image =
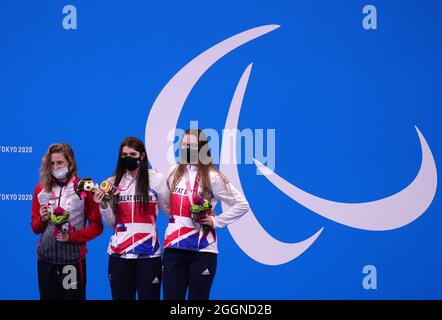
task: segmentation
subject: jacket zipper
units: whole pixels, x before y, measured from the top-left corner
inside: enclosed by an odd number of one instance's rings
[[[134,209],[136,202],[135,203],[136,198],[135,195],[135,191],[133,194],[134,198],[132,202],[132,229],[134,225]],[[135,242],[134,237],[134,230],[132,230],[132,244],[133,246]],[[132,252],[134,249],[133,247]]]
[[[58,201],[58,206],[60,206],[62,193],[63,188],[63,184],[62,186],[61,184],[60,189]],[[58,262],[58,242],[56,239],[55,241],[56,257],[55,257],[56,262]],[[57,275],[59,275],[59,270],[58,263],[56,266],[57,271]],[[58,227],[56,226],[55,226],[56,228]]]
[[[182,213],[182,208],[183,200],[184,196],[182,196],[180,202],[180,212],[179,210],[180,216],[179,214],[180,218],[179,218],[181,221]],[[179,224],[178,226],[178,239],[180,236],[180,232],[181,228]],[[179,248],[179,240],[177,243],[177,248]]]

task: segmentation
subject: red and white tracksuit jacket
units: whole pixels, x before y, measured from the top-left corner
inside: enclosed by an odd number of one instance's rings
[[[115,207],[110,203],[106,209],[99,208],[107,225],[114,229],[114,233],[111,237],[108,249],[108,254],[130,259],[143,258],[151,258],[161,256],[161,251],[157,234],[156,224],[159,208],[166,213],[169,211],[169,192],[166,185],[164,176],[160,173],[153,169],[149,169],[149,182],[150,186],[149,195],[149,199],[144,208],[140,205],[140,200],[136,196],[136,178],[133,178],[127,171],[122,178],[118,187],[122,190],[118,195],[118,201]],[[115,177],[111,177],[107,180],[114,184]]]
[[[93,195],[89,193],[83,201],[75,194],[73,179],[70,179],[68,183],[64,186],[54,183],[51,191],[47,192],[41,183],[36,186],[32,203],[32,221],[31,223],[34,233],[41,234],[37,251],[38,255],[38,259],[48,263],[59,264],[74,264],[84,259],[87,252],[86,242],[93,239],[102,233],[103,227],[98,204],[93,199]],[[69,222],[73,229],[69,234],[69,242],[60,242],[55,239],[54,232],[56,226],[47,222],[43,223],[40,219],[40,199],[44,199],[51,211],[60,206],[69,211]],[[89,221],[89,225],[85,224]]]
[[[165,235],[164,248],[168,248],[181,249],[202,252],[218,253],[216,232],[215,229],[223,227],[237,220],[249,210],[249,204],[242,194],[230,183],[222,178],[217,172],[211,171],[209,175],[212,188],[211,192],[213,196],[210,200],[214,209],[219,199],[224,202],[230,207],[227,211],[215,216],[211,216],[215,228],[208,232],[204,232],[199,223],[193,222],[190,211],[191,204],[187,195],[186,178],[185,174],[171,193],[169,220]],[[187,165],[187,169],[189,176],[190,187],[192,194],[198,167],[194,165]],[[172,185],[173,179],[171,173],[178,165],[174,165],[169,171],[169,185]],[[202,188],[201,183],[199,184],[197,193],[201,196]]]

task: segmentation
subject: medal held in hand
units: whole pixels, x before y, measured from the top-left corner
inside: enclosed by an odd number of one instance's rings
[[[110,201],[112,195],[115,194],[116,194],[117,189],[113,184],[106,180],[102,182],[100,186],[100,189],[105,192],[105,194],[103,198],[103,200],[108,201]]]

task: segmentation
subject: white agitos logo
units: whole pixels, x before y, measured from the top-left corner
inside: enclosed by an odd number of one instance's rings
[[[312,211],[324,217],[347,226],[364,230],[380,231],[396,229],[409,224],[425,212],[434,198],[437,186],[437,175],[435,162],[430,149],[422,133],[416,128],[422,150],[422,160],[420,169],[414,180],[400,192],[379,200],[361,203],[344,203],[323,199],[303,191],[285,180],[255,159],[255,164],[272,184],[292,199]],[[152,106],[146,125],[146,146],[152,165],[162,172],[167,172],[170,163],[174,161],[172,142],[165,137],[176,128],[178,119],[187,97],[198,80],[211,66],[229,52],[250,41],[277,29],[280,25],[266,25],[242,32],[219,43],[200,54],[181,69],[164,87]],[[322,228],[309,238],[298,243],[284,243],[270,236],[257,220],[252,210],[228,227],[231,234],[235,241],[246,254],[258,262],[269,265],[279,265],[293,260],[309,248],[322,232]],[[225,125],[225,129],[236,129],[243,98],[252,67],[251,63],[244,71],[233,96]],[[227,153],[225,149],[227,145],[223,143],[221,149],[220,168],[238,188],[242,192],[241,184],[236,164],[224,164],[223,158]],[[223,203],[223,211],[227,208]]]

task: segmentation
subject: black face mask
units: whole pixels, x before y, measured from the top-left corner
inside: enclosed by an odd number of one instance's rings
[[[132,171],[138,168],[141,164],[141,158],[136,158],[128,156],[127,156],[123,158],[122,159],[122,163],[124,168],[130,171]]]
[[[180,148],[180,163],[185,164],[198,164],[198,153],[199,155],[198,149],[189,145],[187,145]]]

